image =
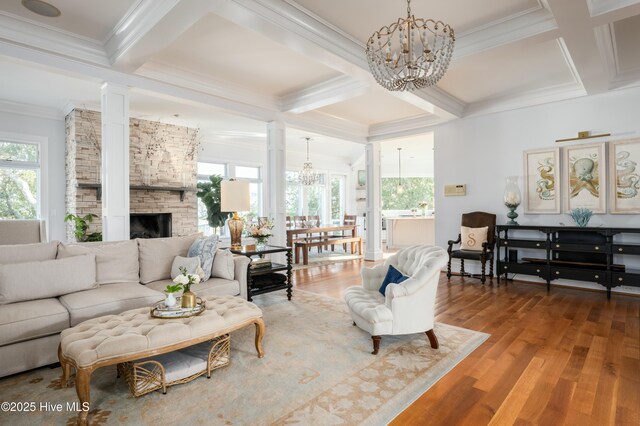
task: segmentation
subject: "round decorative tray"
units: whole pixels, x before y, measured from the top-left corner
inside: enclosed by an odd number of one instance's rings
[[[206,301],[197,296],[197,305],[193,308],[183,308],[180,306],[181,302],[181,297],[176,297],[177,302],[175,307],[166,307],[163,300],[154,304],[150,312],[151,317],[163,319],[173,319],[186,318],[199,315],[206,309]]]

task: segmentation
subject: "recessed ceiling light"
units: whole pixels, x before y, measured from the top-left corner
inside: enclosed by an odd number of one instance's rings
[[[22,0],[21,2],[23,6],[32,12],[45,17],[57,17],[61,15],[61,11],[56,7],[44,1],[40,0]]]

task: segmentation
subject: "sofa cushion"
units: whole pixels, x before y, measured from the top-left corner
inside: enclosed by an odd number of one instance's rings
[[[140,282],[144,284],[154,281],[171,278],[171,268],[173,261],[176,256],[181,256],[186,257],[191,244],[199,237],[199,233],[194,235],[182,237],[159,238],[147,239],[138,239],[140,268]]]
[[[138,243],[134,240],[128,240],[124,241],[104,242],[94,242],[74,244],[67,244],[61,243],[58,248],[58,258],[64,258],[86,254],[94,253],[96,256],[96,280],[99,285],[126,282],[139,283]]]
[[[0,306],[0,346],[6,345],[59,333],[70,326],[68,312],[57,299],[53,298],[36,300],[16,303]]]
[[[200,265],[200,257],[188,257],[176,256],[172,264],[170,277],[173,279],[182,274],[179,268],[185,268],[187,273],[193,275],[198,275],[202,279],[204,273]]]
[[[56,241],[45,243],[28,244],[8,245],[0,245],[0,264],[16,263],[20,263],[36,261],[50,260],[55,259],[59,242]]]
[[[0,305],[10,303],[61,296],[65,294],[96,288],[96,270],[94,253],[63,259],[0,265]]]
[[[227,279],[232,280],[234,279],[235,265],[234,258],[233,254],[227,249],[226,250],[218,249],[214,258],[212,267],[211,272],[211,277],[215,277]]]
[[[195,293],[199,297],[204,297],[216,295],[231,295],[235,296],[240,294],[240,285],[238,281],[234,280],[228,280],[220,278],[210,278],[209,280],[196,284],[192,285],[191,291]],[[156,291],[164,291],[168,284],[173,284],[173,281],[169,279],[155,281],[145,285],[147,287]]]
[[[116,283],[90,290],[73,293],[60,297],[60,302],[66,307],[70,314],[70,324],[72,327],[85,320],[105,315],[116,314],[120,313],[126,310],[138,308],[147,306],[150,307],[156,302],[163,300],[164,295],[142,285],[130,283]]]

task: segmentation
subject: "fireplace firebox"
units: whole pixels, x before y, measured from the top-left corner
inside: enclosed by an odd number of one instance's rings
[[[130,216],[130,239],[141,238],[153,238],[172,237],[172,213],[132,213]]]

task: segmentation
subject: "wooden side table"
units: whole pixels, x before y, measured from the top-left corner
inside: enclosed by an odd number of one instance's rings
[[[239,247],[230,247],[229,249],[232,253],[246,256],[250,258],[255,255],[262,259],[266,254],[282,253],[286,253],[286,264],[276,263],[272,263],[270,267],[265,267],[252,269],[250,264],[247,273],[247,297],[248,301],[252,301],[252,297],[256,295],[286,289],[287,297],[290,301],[292,297],[292,247],[274,246],[268,245],[263,248],[259,249],[254,245],[248,245]],[[283,271],[285,279],[283,279]]]

